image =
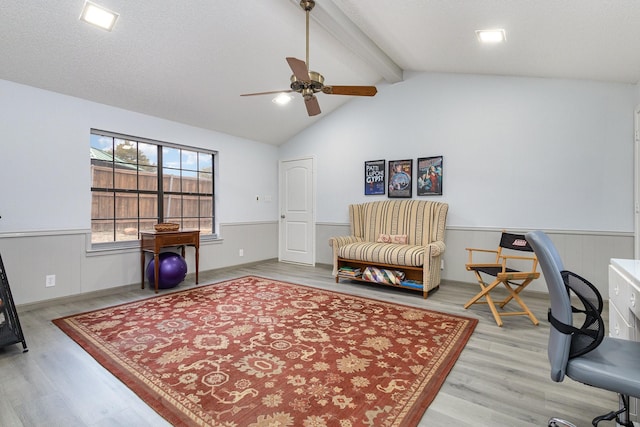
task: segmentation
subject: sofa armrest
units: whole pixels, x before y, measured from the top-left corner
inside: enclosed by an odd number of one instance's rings
[[[329,240],[329,244],[333,249],[333,270],[332,275],[336,276],[338,272],[338,252],[339,248],[348,244],[352,243],[361,242],[365,239],[351,235],[349,236],[343,236],[331,237]]]
[[[441,275],[441,257],[444,253],[446,247],[444,241],[435,241],[425,246],[425,253],[423,271],[423,288],[425,291],[429,291],[440,285]]]
[[[329,238],[329,245],[333,247],[335,249],[348,244],[352,243],[361,242],[365,240],[362,238],[351,235],[349,236],[341,236],[333,237]]]
[[[436,257],[441,255],[445,252],[446,246],[444,242],[442,241],[435,241],[425,246],[427,249],[424,255],[428,254],[432,257]]]

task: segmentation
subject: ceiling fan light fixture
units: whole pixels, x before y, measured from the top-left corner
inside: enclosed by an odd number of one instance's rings
[[[491,29],[489,30],[476,30],[477,36],[480,42],[485,43],[501,43],[506,41],[506,34],[504,29]]]
[[[90,1],[86,0],[79,18],[80,20],[108,31],[112,30],[119,16],[120,15]]]
[[[273,101],[272,102],[278,105],[283,105],[281,106],[288,104],[294,98],[290,95],[285,93],[281,93],[271,100]]]

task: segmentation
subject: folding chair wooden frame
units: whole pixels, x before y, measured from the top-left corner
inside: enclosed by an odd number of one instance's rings
[[[468,271],[473,271],[482,290],[464,305],[465,310],[475,303],[488,305],[498,325],[503,326],[502,317],[506,316],[527,315],[534,325],[538,325],[539,321],[523,301],[519,294],[533,280],[539,278],[540,274],[537,270],[538,262],[536,255],[529,256],[509,255],[503,253],[503,249],[507,249],[519,251],[534,252],[526,240],[524,235],[502,232],[500,244],[496,250],[473,248],[465,248],[468,252],[468,263],[464,265]],[[501,309],[513,299],[517,302],[523,311],[498,311],[490,292],[502,283],[510,294],[505,299],[497,303]],[[473,256],[475,252],[495,254],[495,263],[473,263]],[[516,270],[507,266],[514,261],[527,264],[531,262],[531,271]],[[492,278],[492,282],[488,283],[483,279],[482,274]]]

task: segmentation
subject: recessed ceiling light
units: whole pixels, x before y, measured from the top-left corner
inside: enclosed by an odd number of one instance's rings
[[[506,41],[506,34],[504,29],[492,29],[490,30],[476,30],[476,33],[479,40],[484,43],[498,43]]]
[[[82,12],[80,16],[80,20],[99,27],[110,32],[112,30],[119,16],[120,15],[94,3],[86,0]]]
[[[293,98],[292,96],[286,93],[280,93],[279,95],[272,99],[272,102],[277,104],[280,105],[285,105],[289,103]]]

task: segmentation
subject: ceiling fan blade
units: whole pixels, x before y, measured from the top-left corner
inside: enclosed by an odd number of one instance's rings
[[[324,86],[321,91],[326,94],[346,95],[357,96],[374,96],[377,92],[376,86]]]
[[[302,81],[310,81],[310,79],[307,66],[305,62],[296,58],[291,57],[287,57],[286,59],[293,73],[297,80]]]
[[[255,93],[242,94],[239,96],[249,96],[264,95],[280,93],[287,93],[292,92],[294,91],[289,89],[287,90],[280,90],[263,92]]]
[[[314,116],[320,114],[321,112],[317,98],[314,96],[310,96],[312,97],[306,98],[304,99],[306,108],[309,116]]]

